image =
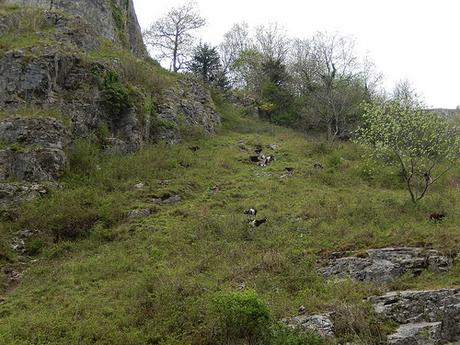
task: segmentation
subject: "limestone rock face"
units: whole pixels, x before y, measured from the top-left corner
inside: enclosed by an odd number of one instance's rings
[[[3,142],[20,144],[25,145],[37,145],[48,148],[63,149],[69,144],[69,137],[66,129],[58,120],[51,118],[28,118],[14,117],[16,118],[6,119],[0,122],[0,137]]]
[[[40,197],[47,194],[47,190],[46,187],[36,183],[29,184],[25,183],[0,183],[0,206],[1,206],[19,203],[32,200]]]
[[[34,6],[47,9],[57,9],[67,13],[79,16],[91,26],[99,35],[128,48],[134,54],[139,57],[145,57],[148,55],[142,39],[141,31],[132,0],[4,0],[5,4]]]
[[[388,320],[392,320],[401,324],[441,323],[440,336],[440,340],[451,341],[460,338],[460,289],[443,289],[439,290],[413,291],[391,292],[381,296],[369,298],[369,301],[374,305],[376,313],[382,318]],[[407,332],[411,327],[408,326],[401,331]],[[438,326],[430,325],[429,329],[438,328]],[[412,327],[412,334],[414,330],[421,325]],[[423,325],[422,329],[428,327],[428,325]],[[406,343],[397,343],[401,345]],[[435,334],[439,333],[436,330]]]
[[[321,337],[335,337],[335,330],[333,322],[331,318],[330,314],[319,314],[310,316],[304,315],[297,316],[287,319],[283,320],[288,327],[302,331],[309,332],[313,333]]]
[[[33,182],[53,181],[61,177],[64,173],[67,162],[67,160],[64,150],[69,141],[68,133],[63,125],[53,118],[18,118],[7,119],[0,122],[0,139],[3,144],[7,145],[5,149],[0,150],[0,180],[15,180]]]
[[[209,92],[204,85],[192,77],[180,76],[159,77],[158,83],[155,78],[144,78],[144,74],[162,73],[155,65],[144,59],[137,59],[120,47],[129,48],[138,58],[146,55],[132,1],[126,0],[0,0],[1,4],[19,4],[37,8],[16,7],[0,14],[0,35],[14,35],[16,26],[27,21],[31,15],[38,24],[30,29],[35,43],[24,45],[22,49],[0,47],[0,107],[4,120],[0,122],[0,182],[32,182],[55,181],[63,175],[67,163],[66,152],[78,139],[95,138],[106,153],[123,154],[135,152],[145,143],[161,140],[171,143],[178,142],[183,134],[195,127],[205,134],[213,134],[220,120]],[[6,200],[18,199],[10,193],[15,188],[8,188]],[[115,45],[99,40],[100,36],[110,39]]]
[[[437,322],[431,323],[423,322],[421,323],[413,323],[409,324],[401,325],[396,332],[388,337],[388,344],[393,345],[437,345],[441,343],[442,339],[441,333],[442,327],[442,322]]]
[[[158,120],[168,122],[176,125],[171,128],[164,128],[160,134],[160,138],[169,143],[176,143],[180,138],[180,134],[177,126],[181,124],[187,127],[196,127],[201,129],[207,134],[213,134],[220,123],[220,117],[216,112],[214,104],[208,91],[198,80],[191,77],[178,81],[178,83],[164,92],[164,100],[158,107]]]
[[[320,273],[328,278],[333,277],[343,278],[348,277],[360,281],[372,281],[380,283],[388,282],[406,273],[418,274],[423,270],[430,270],[436,272],[440,272],[447,271],[452,263],[452,259],[445,256],[434,250],[427,250],[423,248],[401,247],[395,248],[371,249],[367,251],[367,257],[361,257],[353,256],[345,257],[341,257],[331,260],[326,266],[319,269]]]
[[[103,101],[103,92],[101,84],[93,72],[98,70],[101,74],[105,71],[105,66],[95,63],[88,64],[76,55],[65,55],[52,49],[45,54],[28,58],[25,51],[12,51],[5,54],[0,60],[0,107],[8,108],[13,110],[27,105],[37,107],[52,107],[69,119],[72,139],[84,138],[95,132],[100,128],[106,126],[124,145],[123,153],[132,152],[138,149],[145,138],[135,112],[131,109],[117,118],[109,116]]]

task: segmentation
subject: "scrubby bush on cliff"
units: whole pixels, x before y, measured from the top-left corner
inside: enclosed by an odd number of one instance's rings
[[[120,81],[118,76],[114,71],[110,71],[105,74],[104,80],[104,97],[107,108],[111,115],[117,118],[121,116],[124,112],[128,110],[130,106],[129,95],[129,91],[127,87]]]

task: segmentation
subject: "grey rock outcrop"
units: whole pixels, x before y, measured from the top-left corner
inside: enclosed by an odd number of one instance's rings
[[[13,5],[24,5],[43,8],[48,10],[55,9],[78,16],[88,23],[98,35],[102,36],[127,48],[134,54],[139,57],[144,57],[148,56],[147,51],[143,42],[141,30],[137,18],[133,2],[132,0],[34,0],[3,0],[3,3]]]
[[[302,331],[309,332],[313,333],[321,337],[335,337],[335,330],[333,322],[330,314],[318,314],[316,315],[303,315],[292,317],[283,321],[288,327]]]
[[[66,149],[79,139],[94,138],[107,153],[122,154],[135,152],[145,143],[161,140],[172,143],[178,142],[187,130],[197,126],[204,134],[213,134],[220,123],[220,119],[208,90],[198,80],[188,76],[166,77],[157,82],[141,76],[146,68],[150,74],[156,72],[158,68],[143,59],[138,59],[98,38],[104,36],[126,48],[125,42],[129,43],[129,48],[137,57],[144,57],[145,50],[131,0],[53,0],[0,0],[0,3],[29,5],[36,8],[16,8],[0,13],[0,34],[12,34],[16,25],[32,15],[38,24],[30,33],[37,41],[20,49],[0,48],[0,109],[8,119],[0,123],[0,182],[21,181],[35,182],[52,181],[61,178],[67,164]],[[67,129],[58,130],[49,123],[51,117],[59,118]],[[99,48],[110,51],[109,56],[92,53]],[[122,91],[123,97],[112,96],[114,88]],[[9,188],[4,200],[16,199],[9,193],[15,188]],[[154,105],[150,96],[153,90],[156,98]],[[37,118],[34,123],[30,122],[31,117]],[[27,131],[23,125],[27,121]],[[128,60],[130,65],[124,65]]]
[[[149,209],[133,209],[135,210],[131,210],[128,214],[128,218],[133,219],[143,218],[147,217],[151,214],[151,210]]]
[[[0,122],[0,138],[3,143],[12,143],[24,145],[36,145],[44,147],[63,150],[69,143],[69,137],[66,129],[60,122],[53,118],[26,118],[17,117],[13,118],[8,118]]]
[[[367,250],[365,257],[349,256],[332,259],[326,266],[319,269],[320,273],[329,278],[333,277],[342,278],[348,277],[360,281],[372,281],[382,283],[388,282],[407,273],[417,274],[424,270],[428,270],[436,272],[443,272],[448,270],[452,263],[452,259],[443,255],[439,252],[435,250],[427,250],[423,248],[403,247],[393,248],[373,249]]]
[[[47,189],[45,186],[35,183],[30,184],[26,183],[0,183],[0,206],[3,206],[32,200],[40,197],[47,194]]]
[[[160,204],[164,205],[173,204],[180,202],[182,199],[180,195],[175,195],[168,193],[166,193],[162,195],[163,196],[153,198],[152,201],[155,204]]]
[[[442,339],[442,323],[440,322],[427,323],[426,321],[421,323],[413,323],[409,324],[401,325],[395,333],[388,336],[388,345],[437,345],[441,343]]]
[[[59,179],[64,173],[67,163],[67,159],[64,151],[69,141],[68,133],[63,125],[53,118],[17,118],[6,119],[0,122],[0,140],[5,147],[0,150],[0,181],[13,180],[33,182],[53,181]]]
[[[178,81],[178,83],[164,92],[164,100],[158,107],[158,118],[160,121],[172,124],[169,128],[163,128],[160,138],[165,141],[171,143],[176,143],[180,138],[179,126],[194,127],[199,128],[206,134],[213,134],[220,123],[220,118],[215,109],[214,104],[208,91],[196,78],[188,77]]]
[[[368,298],[374,306],[376,312],[382,319],[394,321],[405,326],[392,338],[397,339],[401,338],[401,334],[417,335],[417,329],[421,330],[428,327],[435,334],[440,334],[440,337],[433,337],[433,342],[436,338],[440,341],[452,341],[460,337],[460,289],[443,289],[439,290],[413,291],[391,292],[381,296]],[[440,332],[437,331],[438,325],[424,325],[424,323],[441,323]],[[399,344],[406,344],[401,342]]]

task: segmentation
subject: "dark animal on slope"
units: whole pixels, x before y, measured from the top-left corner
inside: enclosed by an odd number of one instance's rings
[[[250,156],[249,159],[251,162],[258,163],[260,161],[260,157],[258,156]]]
[[[253,208],[251,208],[249,209],[244,211],[245,216],[246,215],[249,215],[256,216],[257,212],[257,209]]]
[[[315,169],[324,169],[323,165],[319,163],[315,163],[314,166]]]
[[[445,214],[441,213],[431,213],[429,217],[431,221],[437,222],[441,222],[446,216]]]
[[[258,220],[256,219],[254,220],[249,222],[249,224],[253,227],[258,227],[266,223],[267,221],[267,219],[265,218],[263,219]]]

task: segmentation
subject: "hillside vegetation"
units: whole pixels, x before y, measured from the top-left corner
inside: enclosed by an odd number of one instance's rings
[[[337,335],[339,339],[366,344],[378,344],[394,326],[377,322],[362,299],[383,292],[384,286],[347,280],[327,281],[317,274],[315,267],[333,252],[402,245],[435,248],[447,254],[457,253],[460,248],[460,170],[458,166],[437,185],[426,198],[416,205],[411,202],[400,176],[387,167],[368,164],[359,146],[346,142],[328,143],[320,136],[310,136],[241,116],[237,110],[217,99],[224,123],[219,135],[207,139],[191,135],[183,143],[173,146],[159,144],[147,146],[132,155],[102,156],[97,148],[84,141],[75,146],[71,155],[71,168],[57,187],[48,197],[24,204],[2,214],[0,259],[6,268],[28,267],[18,285],[4,284],[0,308],[0,344],[227,344],[232,335],[235,344],[244,343],[253,336],[261,337],[266,324],[270,324],[273,344],[320,344],[320,339],[286,333],[275,325],[278,320],[295,314],[302,304],[308,312],[334,310],[338,313]],[[417,277],[405,276],[391,283],[391,289],[417,289],[460,286],[460,266],[457,261],[448,273],[423,273]],[[19,257],[8,245],[16,233],[26,228],[34,233],[27,241],[25,257]],[[266,167],[257,166],[247,160],[258,144],[275,157],[275,162]],[[258,208],[260,217],[269,221],[256,229],[248,225],[249,218],[242,212],[251,207]],[[166,194],[181,196],[181,201],[170,204],[155,204],[152,200]],[[249,315],[259,322],[251,325],[235,322],[235,316]],[[147,209],[151,214],[143,218],[127,217],[134,209]],[[432,222],[428,217],[433,211],[447,214],[442,223]],[[236,314],[241,300],[250,300],[248,309]]]

